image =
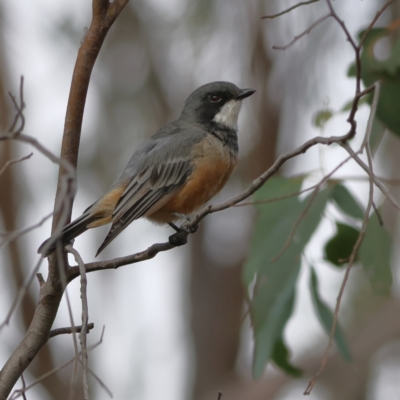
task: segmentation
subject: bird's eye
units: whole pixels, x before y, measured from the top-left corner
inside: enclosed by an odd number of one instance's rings
[[[209,101],[213,103],[217,103],[221,101],[222,99],[221,95],[213,94],[209,96]]]

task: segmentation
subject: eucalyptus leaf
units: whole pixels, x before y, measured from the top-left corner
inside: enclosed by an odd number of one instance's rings
[[[331,331],[334,317],[332,312],[329,308],[321,298],[319,294],[318,287],[318,280],[314,268],[311,268],[310,283],[311,292],[312,296],[312,300],[317,314],[320,321],[324,329],[329,336]],[[351,354],[344,335],[339,323],[337,322],[334,336],[334,340],[337,347],[340,353],[345,360],[349,362],[352,360]]]
[[[358,202],[348,190],[345,186],[341,184],[337,184],[333,189],[332,194],[332,199],[341,210],[346,214],[356,219],[362,220],[364,217],[364,212]]]
[[[388,295],[393,281],[390,265],[391,251],[391,240],[390,236],[384,227],[380,225],[376,213],[372,213],[370,217],[367,226],[364,238],[359,250],[360,259],[366,274],[371,284],[373,290],[376,294],[383,295]]]
[[[310,196],[300,202],[299,196],[282,199],[273,203],[261,204],[256,207],[258,216],[248,261],[245,266],[243,276],[246,285],[250,285],[254,282],[253,296],[250,301],[250,313],[254,330],[255,343],[253,369],[253,374],[256,378],[261,376],[267,363],[271,359],[275,345],[281,337],[285,326],[292,313],[295,289],[301,262],[302,252],[318,226],[323,212],[330,196],[331,186],[317,194],[312,205],[300,222],[289,244],[288,240],[293,228],[307,206]],[[302,181],[298,179],[275,178],[269,181],[257,194],[255,200],[260,201],[277,197],[287,196],[300,190]]]
[[[325,255],[325,259],[332,263],[333,265],[341,267],[344,263],[348,262],[354,247],[359,236],[359,231],[351,226],[341,223],[336,223],[336,234],[325,244],[324,251]]]
[[[377,116],[382,123],[390,130],[400,137],[400,40],[396,41],[388,58],[384,60],[378,60],[375,56],[374,47],[378,40],[391,35],[391,30],[384,28],[373,28],[370,31],[364,43],[361,54],[361,77],[364,85],[367,87],[372,85],[379,80],[381,83],[381,89],[380,96],[377,108]],[[348,72],[348,76],[356,76],[356,68],[353,63]],[[358,35],[359,38],[363,37],[365,30],[361,30]],[[366,97],[371,105],[373,96],[370,95]]]
[[[302,370],[292,365],[289,360],[290,354],[284,341],[283,338],[279,338],[275,344],[273,350],[272,355],[272,359],[275,364],[280,368],[289,374],[295,377],[300,377],[302,374]]]

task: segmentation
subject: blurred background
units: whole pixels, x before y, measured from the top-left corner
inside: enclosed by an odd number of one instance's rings
[[[286,51],[272,50],[272,45],[284,45],[328,11],[324,0],[272,20],[260,20],[263,15],[277,13],[297,2],[286,0],[138,0],[129,3],[109,33],[94,69],[86,106],[77,174],[79,186],[72,217],[76,217],[103,193],[123,168],[137,145],[179,114],[185,98],[199,85],[221,79],[258,91],[244,103],[239,122],[240,164],[218,199],[226,199],[242,190],[282,153],[317,135],[341,135],[348,131],[345,113],[334,117],[322,131],[311,124],[314,114],[325,107],[338,110],[354,95],[354,81],[345,75],[354,55],[337,23],[329,19]],[[111,390],[115,399],[217,400],[219,389],[223,392],[222,400],[300,399],[309,379],[317,371],[327,338],[313,313],[307,284],[309,271],[305,265],[300,276],[295,312],[284,334],[293,355],[293,362],[305,371],[304,378],[294,379],[269,366],[263,379],[255,382],[251,379],[252,333],[246,313],[244,289],[241,280],[241,268],[246,259],[255,217],[252,207],[240,207],[217,213],[205,219],[187,246],[163,253],[152,260],[110,271],[92,273],[88,277],[89,321],[96,323],[88,338],[90,345],[97,342],[105,325],[104,342],[89,354],[90,366]],[[77,51],[91,18],[91,1],[56,2],[48,0],[0,1],[0,129],[6,131],[14,114],[6,92],[18,93],[20,75],[25,77],[26,133],[35,137],[55,154],[59,153],[70,82]],[[373,296],[363,275],[354,267],[341,310],[341,322],[347,334],[354,361],[347,365],[335,352],[309,399],[400,400],[400,333],[399,274],[397,269],[391,298]],[[12,231],[38,222],[53,209],[58,167],[27,145],[2,141],[0,151],[0,168],[10,159],[34,153],[31,159],[8,168],[0,177],[0,218],[3,231]],[[50,234],[50,219],[40,227],[0,250],[0,320],[4,319],[21,284],[37,262],[36,248]],[[136,221],[98,257],[104,260],[137,252],[158,241],[165,241],[171,233],[170,228],[153,226],[147,221]],[[332,232],[332,224],[327,217],[307,250],[310,257],[318,261],[318,275],[324,300],[333,308],[344,272],[323,263],[321,245]],[[282,172],[288,176],[311,172],[309,183],[321,177],[321,171],[329,171],[347,156],[340,148],[313,149],[287,164]],[[24,301],[0,336],[0,362],[1,366],[26,332],[38,298],[38,285],[35,281]],[[51,339],[24,375],[27,385],[74,356],[72,337],[64,335]],[[333,3],[353,36],[367,25],[385,1],[338,0]],[[31,400],[68,399],[72,368],[64,368],[31,389],[26,396]],[[399,179],[399,142],[387,134],[381,144],[374,168],[378,175]],[[91,261],[108,228],[86,232],[74,244],[86,263]],[[80,294],[77,280],[67,287],[76,325],[80,324]],[[363,205],[367,202],[368,180],[348,183]],[[378,26],[385,26],[400,17],[398,1],[379,19]],[[62,302],[54,327],[70,326],[66,301]],[[397,215],[388,205],[383,211],[393,236],[397,231]],[[95,380],[90,380],[93,399],[108,399],[108,395]],[[360,177],[363,173],[352,163],[342,169],[339,176]],[[357,115],[360,133],[364,131],[369,110],[364,104]],[[385,43],[381,44],[379,57],[385,57]],[[46,276],[47,265],[43,263],[40,271]],[[400,256],[395,248],[393,266]]]

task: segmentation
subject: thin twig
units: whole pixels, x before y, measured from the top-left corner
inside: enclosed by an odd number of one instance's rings
[[[99,384],[108,395],[111,398],[113,398],[113,394],[112,392],[107,386],[101,378],[89,367],[88,366],[88,370],[89,372]],[[80,359],[81,365],[82,363]]]
[[[300,34],[294,37],[292,41],[291,41],[287,44],[283,46],[272,46],[272,49],[277,50],[285,50],[292,46],[292,45],[300,39],[308,34],[310,34],[313,29],[326,20],[332,16],[330,13],[323,16],[313,23],[313,24]]]
[[[73,327],[69,327],[59,328],[51,330],[49,334],[49,338],[52,338],[59,335],[66,334],[71,334],[75,332],[80,333],[82,329],[82,326],[77,326]],[[88,333],[94,328],[94,323],[88,323],[87,325],[87,329]]]
[[[75,356],[72,372],[70,386],[70,390],[68,400],[74,400],[76,397],[76,392],[78,381],[78,375],[79,353],[77,337],[77,333],[74,329],[75,325],[72,310],[71,304],[67,287],[68,284],[66,274],[67,264],[68,266],[67,260],[64,256],[63,247],[59,241],[56,244],[57,267],[62,289],[65,294],[69,319],[70,319]]]
[[[271,203],[276,202],[290,198],[296,197],[302,194],[312,190],[316,188],[318,184],[317,184],[310,187],[294,192],[290,194],[273,198],[262,200],[254,201],[242,202],[238,204],[233,205],[233,207],[253,206],[256,205],[267,204]]]
[[[81,278],[80,284],[80,288],[82,303],[82,327],[81,331],[79,335],[80,340],[81,348],[83,371],[83,376],[84,400],[90,400],[89,386],[88,379],[88,363],[87,340],[88,309],[87,292],[87,279],[86,274],[85,265],[78,251],[69,245],[64,248],[74,256],[75,260],[78,264]]]
[[[44,374],[39,378],[35,381],[26,387],[25,392],[27,391],[41,382],[45,379],[63,369],[74,362],[76,358],[75,356],[68,361],[60,366],[55,368],[48,372]],[[97,347],[102,344],[105,330],[105,329],[104,325],[102,331],[99,341],[93,345],[88,347],[89,352],[93,350]],[[10,400],[14,400],[22,396],[21,391],[22,390],[15,390]],[[13,396],[16,395],[15,397]]]
[[[269,261],[274,262],[282,256],[282,255],[290,245],[292,240],[299,225],[306,216],[318,194],[321,187],[326,181],[345,164],[353,158],[350,156],[344,160],[328,174],[321,179],[321,181],[317,184],[315,186],[313,193],[311,194],[306,206],[298,218],[293,226],[286,242],[283,247],[280,251],[274,258]]]
[[[373,209],[377,217],[379,225],[382,226],[384,226],[384,222],[381,214],[375,203],[375,202],[372,203]]]
[[[372,156],[369,144],[373,123],[375,116],[380,92],[379,91],[379,83],[377,82],[375,86],[374,100],[372,104],[368,122],[364,139],[357,153],[352,150],[352,152],[349,156],[353,158],[365,148],[367,154],[368,160],[369,192],[369,197],[362,224],[359,235],[350,255],[348,263],[338,296],[335,308],[332,325],[327,346],[325,350],[322,358],[320,367],[318,371],[309,383],[303,395],[309,395],[313,389],[328,360],[330,350],[333,345],[334,339],[342,297],[349,277],[350,271],[356,259],[357,253],[365,235],[370,213],[374,202],[373,196],[374,194],[374,177]],[[345,145],[349,147],[351,147],[347,144]]]
[[[374,183],[381,191],[397,210],[400,211],[400,205],[394,197],[379,178],[375,175],[372,175],[372,178]],[[352,157],[355,162],[366,172],[367,172],[368,176],[371,176],[371,173],[370,169],[367,164],[364,163],[361,159],[347,143],[341,145]]]
[[[22,389],[21,388],[23,400],[27,400],[26,393],[25,395],[26,389],[26,383],[24,378],[24,374],[22,373],[21,373]]]
[[[19,105],[17,101],[11,92],[8,93],[14,105],[17,112],[14,118],[14,120],[10,128],[9,127],[9,132],[14,135],[18,135],[23,131],[25,124],[25,118],[23,112],[24,108],[25,110],[25,105],[23,97],[24,92],[23,90],[24,78],[22,75],[20,78],[19,93],[19,97],[20,103]],[[18,130],[15,130],[16,123],[20,120],[21,122],[20,126]]]
[[[15,310],[22,300],[34,279],[41,265],[43,260],[43,256],[40,256],[35,266],[32,271],[25,280],[25,281],[19,289],[17,295],[12,304],[4,320],[0,325],[0,331],[7,325],[9,324],[12,315]]]
[[[261,17],[261,19],[273,19],[283,15],[297,8],[302,6],[311,4],[320,1],[318,0],[311,0],[307,1],[301,2],[279,13],[271,15],[269,15]]]
[[[376,14],[374,18],[366,30],[358,45],[359,48],[363,48],[362,47],[367,37],[371,31],[373,27],[379,18],[389,6],[389,5],[394,3],[396,1],[394,0],[388,0]]]
[[[39,222],[28,227],[23,229],[11,232],[0,232],[0,236],[6,236],[6,237],[0,244],[0,248],[13,241],[17,239],[35,229],[43,225],[44,222],[50,218],[53,214],[53,212],[51,212],[51,213],[42,218]]]
[[[374,186],[372,178],[370,184],[369,200],[365,212],[361,228],[356,242],[352,250],[349,260],[337,299],[329,340],[323,356],[319,370],[309,383],[303,395],[309,395],[313,389],[318,379],[325,367],[328,360],[329,352],[332,346],[333,346],[334,336],[336,329],[341,302],[343,295],[349,276],[351,268],[353,265],[359,248],[365,235],[366,230],[373,201],[373,190]],[[369,167],[372,168],[372,162]],[[367,148],[369,148],[369,144],[367,144]]]
[[[34,153],[31,153],[26,156],[16,159],[7,161],[0,171],[0,175],[3,174],[6,169],[10,166],[14,164],[19,163],[28,159],[30,159],[33,154]]]

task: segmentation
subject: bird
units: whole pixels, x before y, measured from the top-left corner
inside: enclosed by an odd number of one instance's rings
[[[89,229],[112,223],[110,230],[98,250],[95,257],[132,222],[142,217],[158,224],[170,224],[175,230],[180,229],[173,223],[190,215],[203,206],[223,188],[238,162],[238,118],[243,100],[256,92],[252,89],[240,89],[232,82],[216,81],[200,86],[189,95],[185,102],[179,118],[167,124],[139,146],[133,154],[125,168],[106,193],[84,211],[82,215],[63,228],[61,232],[47,239],[37,250],[45,258],[55,251],[57,243],[61,241],[63,248],[79,235]]]

